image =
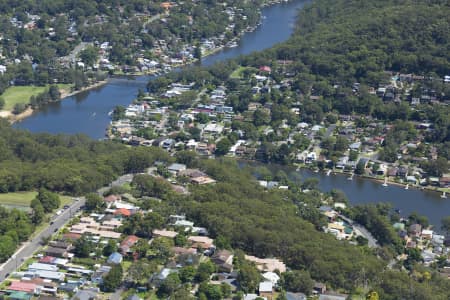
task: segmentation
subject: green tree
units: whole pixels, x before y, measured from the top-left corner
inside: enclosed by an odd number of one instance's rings
[[[118,247],[117,248],[117,244],[115,240],[109,240],[107,244],[105,246],[102,251],[103,256],[109,257],[107,256],[109,256],[113,253],[117,251]]]
[[[174,244],[172,240],[167,238],[160,237],[154,239],[151,245],[151,249],[154,253],[154,257],[159,259],[165,261],[174,255],[171,249],[174,245]]]
[[[105,202],[104,202],[102,197],[95,193],[90,193],[85,196],[86,197],[85,208],[88,212],[95,211],[96,211],[104,207],[105,207]]]
[[[450,231],[450,216],[448,216],[444,218],[441,221],[441,229],[445,231],[448,235]]]
[[[161,285],[158,290],[158,293],[159,297],[167,297],[171,295],[180,287],[181,283],[181,281],[178,274],[176,273],[170,273]]]
[[[231,147],[232,146],[231,143],[227,137],[224,137],[217,143],[215,153],[216,155],[220,155],[221,156],[227,154]]]
[[[103,292],[113,292],[120,286],[122,282],[123,270],[121,265],[119,264],[115,264],[117,265],[113,265],[111,269],[103,279],[103,282],[100,287]]]
[[[214,264],[212,262],[208,261],[207,262],[203,262],[198,266],[196,275],[195,276],[196,281],[199,282],[203,282],[209,280],[210,277],[213,272],[215,272],[216,268]]]
[[[253,121],[254,125],[258,127],[258,126],[267,125],[269,124],[271,120],[270,116],[268,112],[262,109],[258,109],[254,112],[253,117]]]
[[[13,240],[10,236],[4,235],[6,236],[0,236],[0,261],[3,262],[5,261],[13,255],[14,251],[15,251],[16,245]]]
[[[186,266],[182,268],[181,267],[179,274],[180,278],[183,283],[192,282],[196,274],[196,269],[192,266]]]
[[[127,271],[127,279],[135,284],[145,284],[153,273],[157,271],[157,265],[154,263],[146,260],[146,259],[142,259],[140,260],[135,262],[131,264],[131,265]]]
[[[94,244],[92,243],[87,235],[82,235],[82,237],[77,240],[76,241],[74,245],[74,251],[75,255],[81,258],[85,258],[89,257],[90,253],[95,250]]]
[[[259,272],[257,268],[252,264],[246,261],[240,266],[240,268],[238,272],[238,282],[239,282],[242,289],[245,293],[253,293],[256,289],[261,279],[260,273]]]
[[[41,189],[40,189],[38,194],[36,197],[40,202],[47,213],[52,211],[60,206],[60,199],[58,194],[49,191],[43,188]]]
[[[284,274],[283,275],[284,288],[288,291],[295,292],[301,292],[307,294],[305,295],[310,295],[314,286],[314,282],[311,278],[309,272],[305,271],[291,271]]]
[[[36,198],[32,200],[30,206],[32,209],[32,220],[33,224],[38,225],[42,222],[45,216],[45,212],[44,208],[41,203],[37,198]]]
[[[83,62],[87,65],[91,65],[95,64],[98,59],[99,55],[98,51],[95,47],[89,46],[80,52],[80,57]]]

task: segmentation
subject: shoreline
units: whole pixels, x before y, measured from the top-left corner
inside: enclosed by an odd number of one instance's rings
[[[32,109],[34,108],[28,106],[25,111],[19,114],[15,115],[10,111],[1,111],[0,117],[7,118],[11,124],[15,124],[13,123],[19,122],[31,116],[34,112],[39,110],[39,108]],[[67,98],[92,89],[103,86],[109,82],[109,77],[108,79],[94,83],[94,84],[87,86],[79,90],[71,91],[70,92],[62,88],[60,91],[61,94],[58,100],[53,102],[58,102],[62,101]]]
[[[386,184],[404,188],[408,185],[408,189],[415,189],[421,191],[429,191],[438,193],[442,194],[443,192],[450,193],[450,188],[443,188],[431,186],[426,186],[416,185],[405,183],[394,181],[387,177]],[[326,175],[327,171],[331,171],[330,175],[335,175],[350,176],[352,175],[359,178],[367,180],[375,181],[381,184],[385,183],[383,179],[367,175],[360,175],[352,173],[341,171],[337,172],[330,169],[318,170],[320,172]],[[297,167],[297,169],[304,169],[312,171],[317,170],[306,166],[298,164],[292,164],[293,167]]]

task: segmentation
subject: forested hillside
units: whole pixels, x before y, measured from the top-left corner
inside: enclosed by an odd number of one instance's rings
[[[446,1],[412,1],[408,0],[398,1],[389,0],[377,1],[364,1],[320,0],[300,11],[295,36],[287,42],[269,52],[271,56],[275,52],[277,59],[295,60],[300,73],[315,75],[319,79],[327,80],[335,84],[351,84],[358,81],[364,83],[376,85],[382,81],[384,71],[388,70],[425,75],[436,75],[442,76],[450,74],[450,53],[449,49],[450,33],[450,4]]]
[[[138,148],[127,148],[122,145],[109,142],[98,142],[81,135],[69,136],[42,134],[31,134],[27,132],[14,130],[4,120],[0,125],[0,192],[9,192],[23,190],[31,190],[43,187],[53,191],[57,191],[77,195],[92,191],[112,181],[119,175],[130,172],[138,172],[149,166],[157,159],[165,160],[168,154],[157,148],[146,149]]]
[[[420,272],[416,271],[412,278],[405,273],[397,270],[390,270],[385,267],[389,258],[389,247],[373,250],[363,246],[354,246],[345,241],[337,241],[334,236],[318,231],[312,223],[321,218],[316,207],[322,198],[316,193],[304,194],[294,187],[284,192],[277,189],[266,191],[259,186],[248,170],[239,169],[236,163],[228,160],[203,160],[196,164],[219,181],[216,185],[204,186],[193,189],[191,195],[186,200],[167,200],[171,206],[188,213],[189,218],[208,228],[213,237],[221,241],[221,246],[228,245],[262,257],[281,257],[293,270],[305,270],[316,280],[325,282],[334,288],[341,288],[355,292],[366,283],[378,292],[381,299],[449,299],[450,282],[437,274],[432,274],[431,279],[425,280]]]

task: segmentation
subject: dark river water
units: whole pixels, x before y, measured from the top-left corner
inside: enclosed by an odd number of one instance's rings
[[[355,176],[352,180],[348,180],[348,175],[339,174],[327,176],[325,173],[319,172],[317,173],[308,169],[303,169],[297,170],[293,167],[277,165],[266,165],[255,162],[242,162],[239,164],[248,164],[252,166],[256,166],[263,165],[267,167],[275,174],[278,170],[282,170],[293,180],[299,182],[309,178],[315,178],[319,179],[319,189],[326,192],[336,189],[343,191],[351,204],[359,204],[379,202],[388,202],[392,204],[393,208],[400,210],[401,216],[407,217],[410,213],[415,212],[428,217],[431,224],[435,225],[435,229],[439,229],[441,219],[450,215],[450,199],[443,199],[439,193],[431,191],[422,190],[411,188],[407,190],[402,186],[392,185],[385,187],[379,182],[373,180],[360,178]]]
[[[131,79],[119,78],[111,79],[109,83],[101,87],[68,98],[63,101],[46,106],[28,118],[13,126],[35,132],[64,133],[68,134],[83,133],[95,139],[99,139],[104,137],[105,130],[110,121],[108,114],[116,105],[128,105],[136,96],[139,88],[144,89],[150,77],[144,76]],[[352,204],[386,201],[391,202],[395,208],[401,209],[403,215],[415,211],[427,216],[432,224],[439,225],[441,219],[445,216],[450,215],[450,199],[442,199],[439,194],[412,189],[408,190],[394,186],[384,187],[379,183],[357,178],[349,182],[345,176],[326,176],[322,174],[303,170],[298,172],[303,178],[316,177],[320,179],[319,187],[325,191],[335,188],[344,191]],[[294,1],[268,7],[263,10],[262,24],[253,32],[245,34],[236,48],[226,49],[203,59],[202,64],[209,65],[232,58],[268,48],[287,39],[292,33],[297,12],[307,1]],[[295,169],[284,168],[288,172],[296,172]]]
[[[108,114],[115,106],[120,105],[127,106],[136,97],[138,89],[145,89],[147,82],[152,78],[146,75],[130,79],[118,78],[113,79],[107,84],[99,88],[67,98],[60,102],[51,104],[42,108],[30,117],[15,125],[15,127],[29,130],[33,132],[65,133],[69,134],[82,133],[96,139],[103,138],[110,121]],[[203,59],[201,64],[209,65],[232,58],[268,48],[287,39],[292,33],[297,12],[307,1],[294,1],[264,8],[262,12],[262,24],[253,32],[245,34],[237,47],[223,50]]]

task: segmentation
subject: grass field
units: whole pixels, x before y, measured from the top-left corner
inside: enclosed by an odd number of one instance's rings
[[[16,192],[12,193],[0,194],[0,205],[4,205],[10,207],[29,207],[31,201],[35,198],[38,193],[33,191],[29,192]],[[68,196],[60,196],[61,202],[61,207],[68,204],[72,202],[72,198]]]
[[[45,91],[49,86],[14,86],[6,89],[4,93],[1,95],[5,100],[5,105],[3,109],[9,111],[13,109],[14,105],[19,103],[28,104],[29,100],[32,95],[37,95]],[[59,89],[66,89],[70,87],[70,84],[58,84]]]
[[[12,193],[0,194],[0,204],[6,205],[9,206],[29,206],[32,200],[36,197],[37,193],[38,192],[14,192],[16,193]]]

